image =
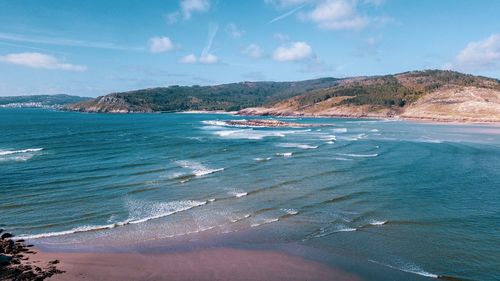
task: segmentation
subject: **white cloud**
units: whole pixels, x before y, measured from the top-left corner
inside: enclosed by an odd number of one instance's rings
[[[40,53],[32,53],[14,53],[5,55],[0,57],[0,62],[2,62],[34,68],[51,69],[55,69],[60,70],[81,72],[87,70],[87,66],[77,65],[62,62],[56,58],[52,56]]]
[[[187,55],[183,57],[179,60],[180,63],[187,64],[193,64],[197,62],[198,61],[197,57],[193,54],[188,54],[190,55]]]
[[[206,64],[214,64],[218,62],[218,57],[212,54],[205,54],[207,55],[203,55],[197,60],[201,63]]]
[[[254,59],[258,59],[263,57],[264,55],[264,51],[259,45],[255,44],[250,44],[242,50],[242,54],[250,58]]]
[[[173,49],[173,44],[169,37],[154,37],[150,38],[149,42],[150,52],[155,53],[161,53],[169,51]]]
[[[494,67],[500,63],[500,34],[494,34],[480,41],[474,41],[467,44],[465,48],[461,50],[452,63],[447,65],[447,68],[464,69],[477,69]]]
[[[284,62],[285,61],[299,61],[310,58],[313,54],[312,47],[305,42],[293,42],[293,43],[283,46],[278,47],[273,54],[273,60]]]
[[[195,54],[190,54],[184,57],[179,60],[180,63],[191,64],[197,63],[206,64],[214,64],[219,62],[218,57],[212,54],[212,47],[214,39],[220,27],[216,24],[211,23],[208,27],[208,35],[207,42],[201,53],[201,54],[198,58]]]
[[[369,17],[361,16],[356,9],[356,1],[346,0],[325,0],[319,3],[313,10],[306,13],[301,14],[302,19],[314,22],[322,29],[336,30],[347,29],[362,29],[368,26],[370,22]]]
[[[213,64],[218,63],[218,57],[214,55],[211,54],[203,55],[199,57],[193,54],[190,54],[183,57],[179,60],[180,63],[187,64],[193,64],[197,63],[206,64]]]
[[[244,32],[238,29],[238,27],[233,23],[229,23],[226,28],[226,32],[231,35],[231,36],[235,38],[239,38],[242,37]]]
[[[210,6],[210,2],[207,0],[181,0],[180,5],[181,10],[183,17],[187,20],[191,18],[193,12],[204,12],[209,10]]]

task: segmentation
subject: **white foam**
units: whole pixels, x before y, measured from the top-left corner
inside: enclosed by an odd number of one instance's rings
[[[27,148],[29,149],[17,150],[0,150],[0,156],[16,154],[24,153],[35,152],[43,150],[43,148]]]
[[[353,157],[376,157],[379,155],[375,153],[376,154],[350,154],[338,153],[338,155],[348,156]]]
[[[226,126],[227,124],[226,122],[217,120],[208,120],[204,121],[201,121],[203,124],[215,126]]]
[[[240,198],[244,196],[247,196],[248,194],[247,192],[237,191],[232,191],[230,192],[229,193],[229,194],[236,197],[236,198]]]
[[[387,223],[387,221],[371,220],[369,224],[375,226],[379,226],[383,225]]]
[[[264,219],[262,222],[251,224],[251,227],[256,227],[267,224],[279,221],[279,218],[270,218],[268,219]]]
[[[318,148],[318,146],[308,145],[309,144],[291,143],[281,143],[276,146],[288,148],[312,149],[314,149]]]
[[[114,228],[117,224],[111,224],[107,225],[89,225],[77,227],[70,230],[55,232],[44,233],[40,234],[28,235],[21,235],[16,237],[16,239],[33,239],[46,238],[60,236],[78,233],[83,232],[94,231],[108,229]]]
[[[27,148],[29,149],[15,150],[0,150],[0,161],[26,161],[30,159],[34,156],[35,156],[36,152],[43,150],[43,148]]]
[[[168,216],[173,214],[191,209],[195,207],[201,206],[207,204],[207,201],[184,200],[180,201],[162,202],[155,203],[157,202],[129,201],[127,202],[127,206],[129,209],[130,214],[130,218],[125,222],[128,224],[135,224],[145,222],[150,220]]]
[[[258,157],[253,159],[256,161],[268,161],[272,159],[271,157],[262,158]]]
[[[105,225],[86,225],[77,227],[69,230],[30,235],[21,235],[16,238],[20,239],[33,239],[44,238],[67,235],[84,232],[95,231],[109,229],[130,224],[135,224],[142,223],[147,221],[164,217],[200,206],[205,205],[206,201],[185,200],[183,201],[177,201],[157,203],[130,201],[126,202],[130,212],[130,218],[124,221]]]
[[[370,132],[379,132],[379,130],[377,129],[374,129],[370,130]]]
[[[351,161],[354,159],[350,159],[341,157],[335,157],[332,159],[342,161]]]
[[[294,133],[291,131],[274,131],[264,130],[244,129],[239,129],[235,130],[225,130],[215,131],[214,133],[220,137],[234,139],[241,139],[260,140],[267,137],[284,137],[288,133]]]
[[[379,262],[374,260],[369,259],[368,261],[381,265],[388,267],[393,269],[402,271],[419,275],[426,277],[435,278],[439,278],[439,275],[434,274],[426,271],[421,268],[417,265],[410,263],[406,263],[402,265],[398,266],[396,266]]]
[[[283,153],[276,153],[277,156],[281,156],[287,158],[292,156],[294,154],[291,152],[287,152]]]
[[[355,231],[358,229],[354,228],[342,228],[335,231],[336,232],[350,232]]]
[[[247,214],[242,217],[240,217],[233,219],[230,220],[232,224],[233,223],[238,222],[250,217],[251,215],[249,214]]]
[[[328,141],[325,143],[330,144],[334,144],[334,141]]]
[[[347,132],[347,128],[334,128],[330,130],[334,132],[337,133],[345,133]]]
[[[194,161],[184,160],[180,160],[182,161],[177,161],[177,164],[184,168],[191,170],[193,175],[198,177],[214,173],[219,172],[224,170],[224,168],[212,169],[205,166],[198,162]]]
[[[295,215],[299,213],[298,210],[292,208],[289,208],[285,209],[280,209],[289,215]]]

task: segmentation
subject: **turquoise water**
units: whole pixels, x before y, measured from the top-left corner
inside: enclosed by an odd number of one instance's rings
[[[500,128],[493,126],[465,125],[443,125],[377,120],[321,119],[282,119],[297,122],[334,124],[319,128],[240,128],[227,126],[221,121],[246,117],[210,114],[149,114],[113,115],[87,114],[29,109],[0,109],[0,223],[2,227],[34,242],[78,244],[91,238],[103,243],[108,240],[130,243],[204,232],[224,234],[251,230],[264,236],[276,243],[293,243],[351,257],[385,267],[414,273],[416,278],[443,275],[475,280],[498,280],[500,270]]]

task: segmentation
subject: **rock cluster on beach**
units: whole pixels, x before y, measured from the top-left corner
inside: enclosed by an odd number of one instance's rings
[[[276,120],[269,120],[256,119],[252,120],[232,120],[224,122],[228,125],[233,126],[238,126],[259,127],[304,127],[321,126],[321,124],[307,124],[301,123],[287,122]]]
[[[36,265],[37,262],[28,261],[31,256],[37,253],[34,250],[30,249],[33,245],[26,245],[22,239],[16,240],[13,239],[13,235],[9,233],[1,233],[4,231],[0,228],[0,280],[32,281],[33,280],[37,281],[46,279],[56,274],[64,273],[55,266],[60,262],[57,260],[50,261],[43,267]]]

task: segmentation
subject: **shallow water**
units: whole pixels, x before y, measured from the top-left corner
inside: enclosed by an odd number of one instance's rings
[[[223,120],[249,118],[216,114],[147,114],[113,115],[87,114],[28,109],[0,109],[0,222],[3,228],[39,243],[75,244],[97,238],[102,243],[109,241],[139,242],[208,231],[221,234],[250,230],[258,235],[254,243],[293,243],[428,277],[444,275],[476,280],[495,280],[500,274],[500,192],[500,127],[480,125],[445,125],[376,120],[282,118],[294,122],[336,124],[332,126],[307,128],[246,128],[224,126]]]

